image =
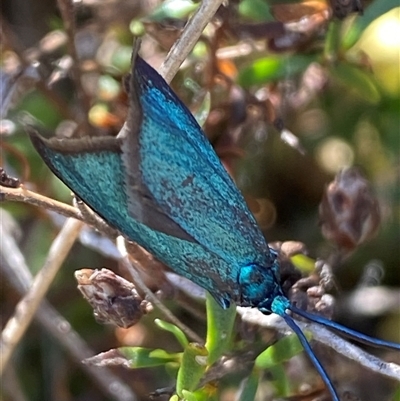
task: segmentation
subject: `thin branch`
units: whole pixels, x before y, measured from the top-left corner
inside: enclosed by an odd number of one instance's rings
[[[83,223],[74,219],[68,219],[56,238],[53,242],[44,265],[36,276],[29,291],[19,303],[15,309],[14,315],[9,320],[3,330],[0,344],[1,348],[0,371],[1,376],[15,348],[21,339],[37,310],[39,306],[61,265],[64,261],[78,236]]]
[[[73,207],[69,205],[41,195],[35,192],[31,191],[27,189],[22,185],[18,188],[13,188],[2,186],[0,186],[0,201],[14,201],[21,202],[29,204],[51,211],[58,213],[66,217],[74,218],[78,220],[84,220],[83,216],[78,209]]]
[[[224,0],[202,0],[200,6],[196,12],[186,25],[181,35],[171,48],[165,60],[161,66],[159,72],[169,84],[176,74],[180,66],[192,49],[198,40],[206,26],[213,17]]]
[[[100,389],[112,399],[119,401],[136,401],[137,399],[132,390],[107,368],[100,369],[87,365],[81,363],[82,359],[88,358],[96,354],[71,327],[69,323],[51,306],[46,301],[42,301],[35,317],[59,342],[86,373],[90,376]],[[13,237],[9,232],[5,224],[5,218],[0,221],[2,232],[2,246],[0,249],[0,266],[9,283],[21,294],[25,294],[32,283],[32,276],[26,263],[24,256]]]
[[[111,227],[80,200],[74,200],[75,207],[57,201],[26,189],[22,185],[18,188],[12,188],[0,185],[0,199],[2,200],[23,202],[29,204],[54,212],[66,217],[71,217],[82,221],[91,226],[104,236],[112,240],[118,237],[119,232]],[[129,252],[141,266],[146,266],[146,271],[151,271],[152,278],[163,282],[162,264],[144,249],[133,243],[129,243]],[[80,240],[85,246],[89,246],[104,255],[105,248],[103,242],[98,239],[103,237],[97,237],[97,241],[88,242],[89,240],[87,231],[83,230],[80,235]],[[108,257],[112,257],[117,260],[121,259],[118,251],[112,253],[106,252]]]
[[[106,236],[111,239],[115,239],[119,234],[119,232],[108,225],[105,220],[104,220],[91,209],[82,201],[76,197],[74,197],[73,202],[74,206],[78,209],[82,216],[83,221],[87,224],[95,228]]]
[[[191,340],[201,344],[205,341],[189,328],[185,325],[175,316],[171,313],[169,309],[165,307],[162,303],[152,292],[145,284],[142,279],[140,275],[132,265],[136,262],[129,258],[129,255],[126,249],[125,240],[122,236],[117,238],[117,246],[122,256],[120,261],[123,266],[129,271],[132,277],[134,283],[146,294],[147,298],[153,305],[158,307],[159,309],[170,322],[174,324],[182,330]]]
[[[338,353],[350,359],[355,361],[362,366],[374,372],[393,379],[400,381],[400,366],[394,363],[390,363],[383,361],[379,358],[370,354],[351,344],[334,333],[319,325],[314,323],[304,323],[296,320],[296,324],[303,330],[311,331],[314,340],[319,342],[333,349]],[[282,333],[290,333],[290,331],[282,318],[274,314],[267,316],[257,310],[243,307],[238,307],[237,309],[243,320],[249,323],[266,328],[277,330]]]
[[[68,218],[73,218],[81,221],[91,226],[103,235],[111,239],[115,239],[119,235],[118,231],[111,227],[88,207],[81,201],[75,200],[74,203],[75,207],[69,205],[55,200],[26,189],[23,185],[17,188],[13,188],[0,185],[0,201],[14,201],[21,202],[42,208],[49,211],[57,213]],[[99,251],[97,252],[103,253],[104,249],[97,248],[92,242],[89,246]],[[80,234],[80,239],[83,244],[87,246],[87,234],[84,239]],[[108,253],[106,257],[111,257]]]

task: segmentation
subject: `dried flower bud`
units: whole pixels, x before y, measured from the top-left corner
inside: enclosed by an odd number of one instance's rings
[[[359,245],[374,236],[378,229],[380,224],[380,214],[378,202],[371,190],[369,183],[356,168],[348,168],[337,174],[334,181],[330,183],[326,190],[319,208],[322,232],[325,237],[344,250],[351,251]]]
[[[2,167],[0,167],[0,185],[3,186],[13,188],[17,188],[20,186],[20,182],[17,178],[11,177],[8,175]]]
[[[307,255],[307,249],[304,243],[297,241],[285,241],[281,243],[280,252],[284,254],[286,257],[290,258],[296,255],[302,254],[303,255]]]
[[[78,283],[78,288],[84,297],[93,308],[95,318],[99,323],[108,324],[114,324],[120,327],[127,328],[137,323],[143,315],[149,313],[152,309],[152,305],[147,301],[142,299],[136,290],[134,284],[117,275],[108,269],[104,268],[100,270],[84,269],[75,271],[74,275]]]
[[[268,244],[270,248],[277,252],[279,261],[280,269],[281,286],[285,294],[287,294],[292,286],[299,280],[301,279],[301,272],[295,267],[290,258],[292,256],[291,251],[295,252],[295,254],[301,253],[301,250],[303,247],[301,243],[293,241],[280,242],[276,241]]]
[[[328,318],[332,318],[334,310],[334,305],[335,299],[330,295],[325,293],[326,289],[318,274],[315,271],[315,273],[307,277],[302,278],[293,285],[290,291],[290,299],[292,303],[303,309],[313,313],[317,312],[322,315]]]

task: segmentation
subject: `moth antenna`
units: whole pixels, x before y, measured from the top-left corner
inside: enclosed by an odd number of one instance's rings
[[[305,351],[327,387],[332,397],[332,401],[340,401],[339,397],[326,371],[314,353],[307,339],[304,334],[300,328],[295,322],[291,316],[286,314],[281,315],[287,324],[294,332],[297,336]]]
[[[307,319],[308,320],[319,324],[334,330],[341,334],[358,342],[361,343],[372,346],[392,349],[396,350],[400,350],[400,344],[375,338],[369,336],[341,325],[338,323],[329,320],[321,316],[309,313],[292,305],[289,308],[291,311]]]

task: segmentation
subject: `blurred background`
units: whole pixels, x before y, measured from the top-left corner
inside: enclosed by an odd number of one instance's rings
[[[384,339],[400,342],[399,286],[400,238],[399,214],[400,54],[400,9],[396,0],[284,2],[261,0],[234,0],[221,7],[170,85],[198,119],[224,164],[244,194],[268,241],[299,241],[305,244],[309,260],[323,259],[330,263],[335,274],[336,320],[350,327]],[[4,0],[1,5],[1,164],[8,174],[19,178],[29,189],[67,203],[71,202],[71,192],[49,171],[32,147],[21,125],[21,119],[28,114],[42,124],[51,135],[70,136],[75,133],[95,135],[116,135],[127,117],[127,97],[121,82],[129,70],[134,35],[142,37],[141,56],[157,70],[199,3],[191,0],[150,1],[86,0],[73,2],[75,26],[73,32],[76,54],[71,54],[70,25],[60,11],[69,2]],[[2,390],[4,400],[110,400],[41,325],[34,322],[17,348]],[[154,327],[154,315],[144,317],[138,324],[128,329],[99,325],[93,317],[91,309],[78,292],[73,272],[81,267],[119,269],[116,260],[99,253],[89,238],[88,244],[77,243],[52,286],[47,298],[97,353],[123,344],[173,349],[179,347],[168,334]],[[2,202],[2,222],[12,225],[14,235],[33,275],[42,267],[50,245],[64,221],[60,217],[24,203]],[[353,390],[362,401],[400,400],[400,393],[391,381],[363,372],[341,360],[343,371],[334,373],[338,379],[351,372]],[[116,373],[130,386],[140,400],[148,399],[148,392],[174,383],[162,368],[134,370],[115,368]],[[0,290],[1,320],[3,326],[12,314],[20,295],[2,269]],[[174,295],[168,294],[166,304],[197,333],[205,335],[205,318],[201,303],[195,305],[202,317],[197,317],[174,301]],[[341,170],[355,165],[369,183],[357,174],[355,181],[337,180],[338,185],[326,194],[327,186]],[[326,207],[339,192],[345,206],[345,233],[338,228],[339,211],[319,206],[324,198]],[[237,378],[229,378],[222,387],[220,400],[234,400]],[[388,360],[400,362],[400,355],[380,352]],[[292,394],[290,400],[312,400],[316,398]],[[261,394],[258,399],[278,399]],[[148,280],[155,291],[161,288]],[[373,288],[379,292],[361,292]]]

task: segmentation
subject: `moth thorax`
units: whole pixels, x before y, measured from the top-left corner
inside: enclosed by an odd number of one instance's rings
[[[242,306],[260,307],[262,304],[263,309],[271,311],[271,306],[275,297],[282,295],[282,290],[273,270],[256,264],[250,264],[241,268],[238,277],[238,283],[241,289]]]

